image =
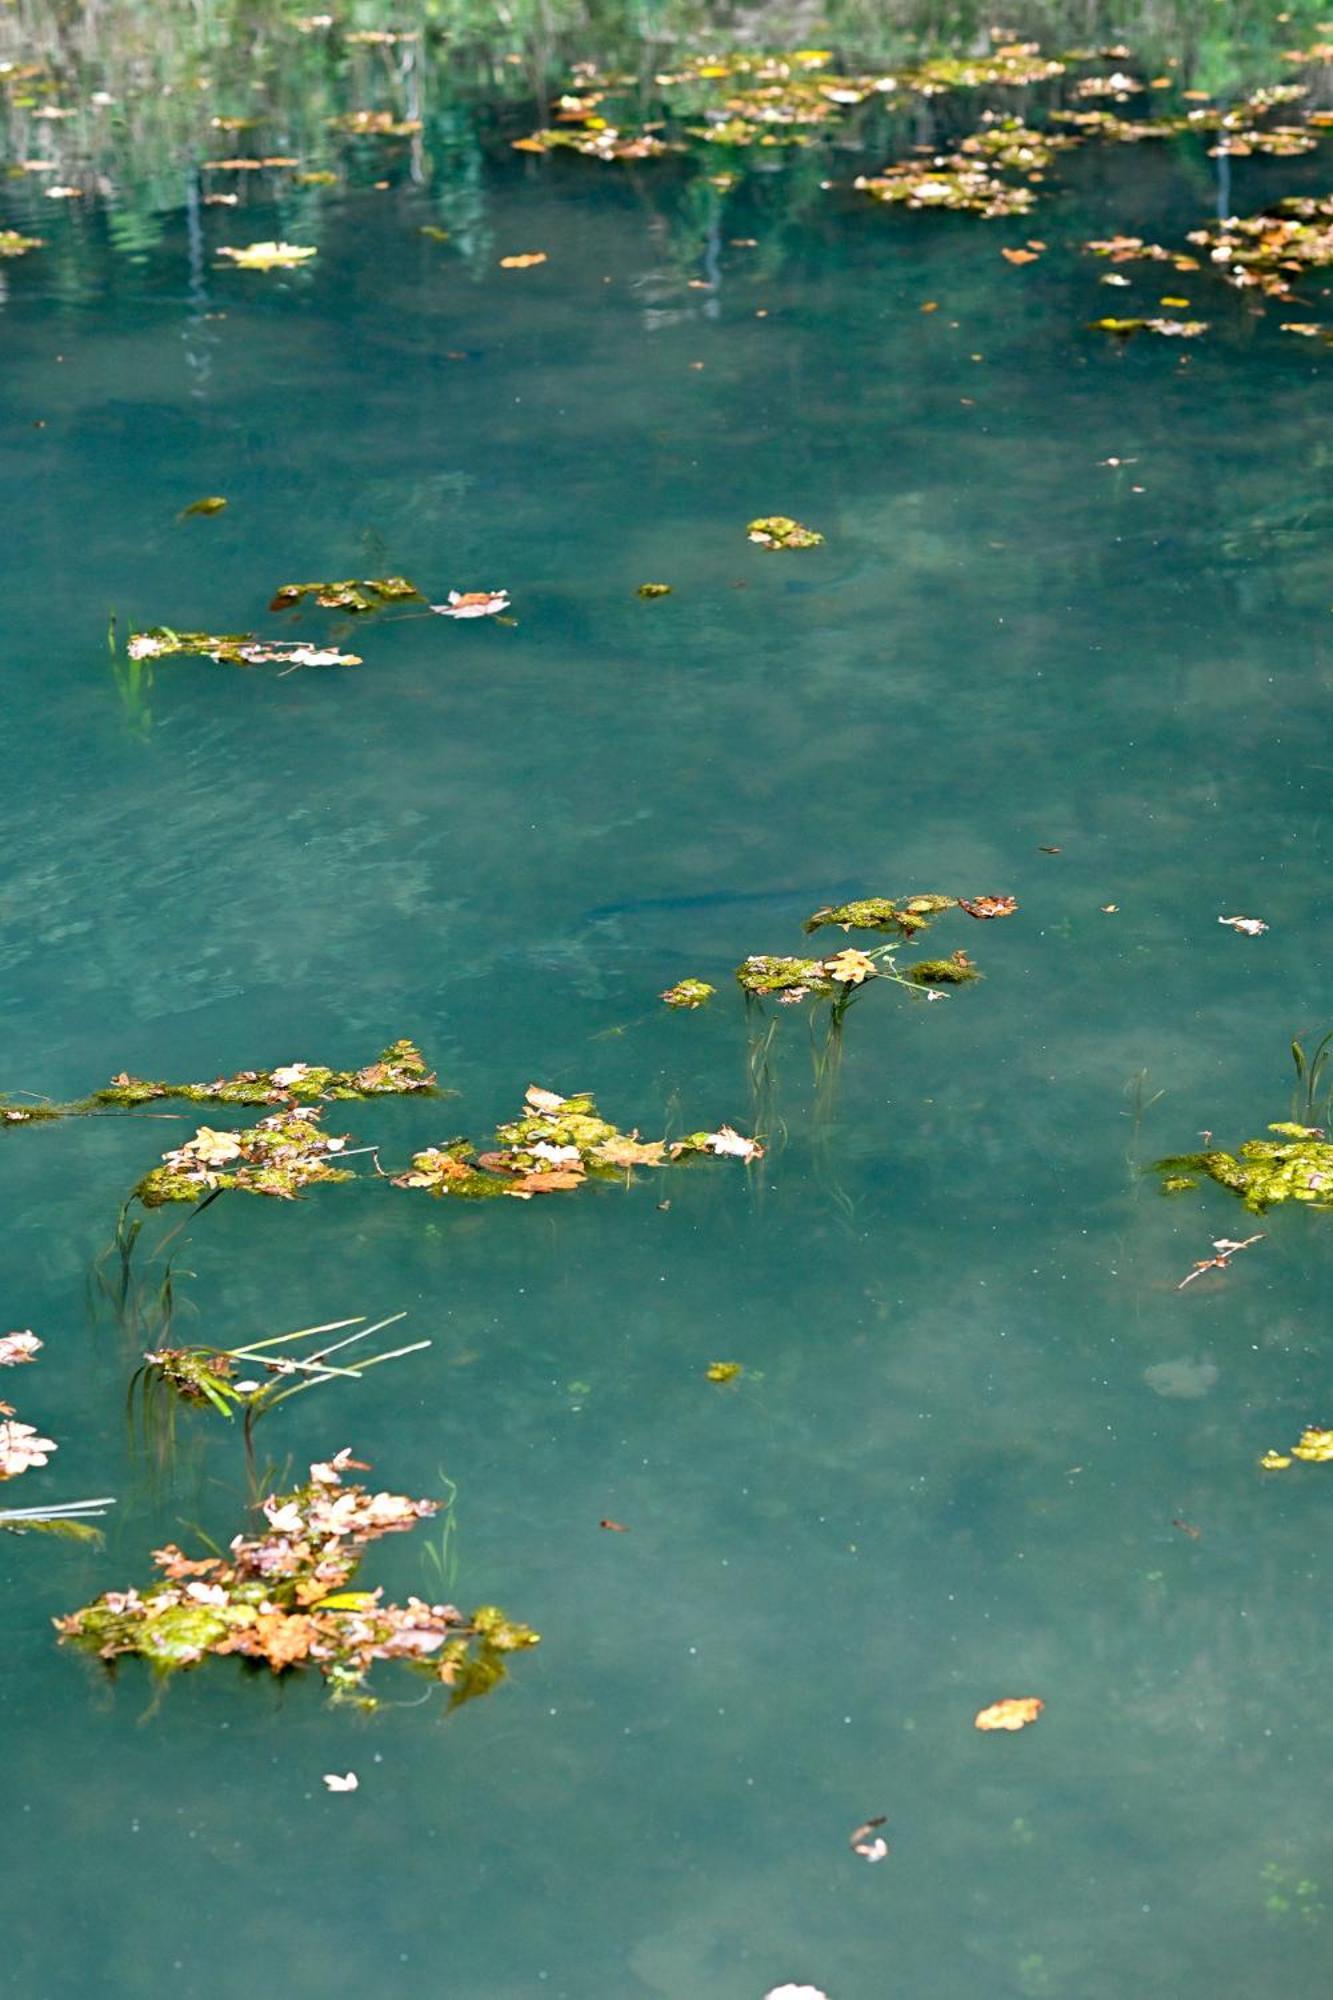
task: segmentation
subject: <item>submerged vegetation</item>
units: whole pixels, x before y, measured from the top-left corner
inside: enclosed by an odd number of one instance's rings
[[[344,1483],[344,1472],[365,1469],[345,1449],[327,1462],[312,1464],[306,1485],[262,1501],[263,1533],[233,1538],[227,1555],[192,1560],[171,1544],[153,1554],[161,1579],[140,1589],[112,1591],[55,1623],[62,1637],[110,1663],[135,1655],[163,1674],[200,1664],[207,1656],[238,1656],[279,1673],[314,1666],[336,1698],[376,1705],[364,1686],[374,1665],[398,1660],[447,1689],[451,1708],[496,1686],[506,1675],[509,1655],[537,1644],[539,1635],[488,1605],[466,1617],[453,1606],[409,1598],[405,1605],[383,1602],[380,1590],[350,1589],[368,1546],[388,1534],[406,1531],[438,1512],[438,1503]]]

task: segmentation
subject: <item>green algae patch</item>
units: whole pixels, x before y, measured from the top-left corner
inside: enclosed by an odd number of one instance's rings
[[[284,584],[276,591],[268,608],[274,612],[292,608],[310,597],[321,607],[360,615],[380,610],[391,604],[424,600],[422,595],[409,580],[400,575],[358,580],[353,579]]]
[[[660,997],[667,1006],[679,1010],[694,1010],[705,1004],[715,993],[716,989],[710,984],[702,980],[690,977],[683,979],[664,991]]]
[[[804,923],[805,932],[811,933],[823,927],[837,926],[846,931],[852,929],[870,929],[909,937],[926,928],[933,916],[946,909],[957,907],[958,899],[940,895],[919,895],[895,900],[884,898],[869,898],[834,906],[825,906],[813,913]]]
[[[789,516],[758,517],[747,524],[747,537],[753,543],[770,551],[806,549],[821,545],[824,539],[822,534],[806,527]]]
[[[904,977],[916,985],[927,986],[957,985],[971,982],[984,977],[964,952],[958,950],[950,958],[918,961],[904,969]]]
[[[365,1684],[374,1666],[399,1660],[448,1690],[452,1708],[502,1681],[511,1655],[540,1643],[538,1634],[491,1606],[482,1606],[468,1618],[451,1604],[430,1604],[411,1596],[404,1605],[383,1602],[380,1590],[350,1589],[368,1546],[388,1534],[410,1530],[438,1512],[438,1503],[343,1483],[348,1469],[364,1470],[345,1449],[329,1462],[312,1464],[306,1486],[262,1501],[263,1533],[233,1538],[227,1554],[191,1560],[172,1544],[153,1553],[159,1577],[141,1590],[112,1591],[55,1623],[61,1638],[111,1663],[137,1656],[161,1674],[198,1666],[208,1657],[238,1656],[277,1674],[315,1668],[335,1697],[374,1706]]]
[[[1333,1146],[1321,1129],[1283,1121],[1267,1127],[1273,1138],[1248,1140],[1233,1153],[1216,1150],[1158,1160],[1152,1169],[1162,1177],[1163,1193],[1183,1191],[1197,1186],[1200,1178],[1209,1178],[1241,1198],[1251,1212],[1260,1213],[1275,1205],[1293,1200],[1320,1208],[1333,1208]]]
[[[16,1104],[10,1099],[0,1095],[0,1125],[16,1126],[55,1121],[78,1113],[80,1106],[57,1106],[44,1103]]]
[[[827,993],[832,991],[832,982],[824,972],[822,961],[808,958],[756,954],[747,958],[736,968],[735,977],[746,994],[758,996],[779,995],[800,998],[811,992]]]
[[[320,1110],[306,1106],[277,1113],[247,1131],[220,1132],[202,1126],[192,1139],[163,1155],[163,1163],[143,1177],[133,1194],[147,1209],[175,1202],[197,1203],[227,1190],[294,1200],[304,1188],[319,1183],[349,1181],[356,1176],[335,1162],[348,1140],[326,1134],[319,1127]]]
[[[122,1073],[93,1095],[92,1104],[130,1107],[161,1099],[182,1099],[198,1103],[251,1106],[289,1103],[312,1104],[324,1101],[362,1101],[376,1096],[417,1094],[438,1095],[436,1075],[428,1069],[420,1050],[405,1037],[386,1047],[374,1061],[356,1070],[338,1070],[322,1065],[297,1062],[267,1070],[246,1070],[215,1081],[177,1084],[146,1080]]]

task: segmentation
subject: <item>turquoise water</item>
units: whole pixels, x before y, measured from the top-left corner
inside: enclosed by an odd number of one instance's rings
[[[2,1538],[0,1739],[9,1840],[0,1897],[14,1988],[34,1997],[247,1994],[742,2000],[803,1980],[837,2000],[1155,1994],[1325,1991],[1333,1858],[1317,1775],[1332,1747],[1324,1682],[1328,1494],[1318,1467],[1264,1478],[1257,1457],[1329,1418],[1327,1219],[1285,1209],[1254,1225],[1218,1187],[1162,1202],[1140,1164],[1289,1115],[1289,1041],[1328,1024],[1328,355],[1211,278],[1136,265],[1114,295],[1078,245],[1119,227],[1172,243],[1212,215],[1327,186],[1326,159],[1208,161],[1200,145],[1071,154],[1026,222],[891,214],[847,187],[879,158],[824,152],[760,169],[725,194],[685,168],[526,159],[461,110],[421,161],[288,195],[257,175],[234,210],[165,190],[148,229],[18,186],[5,219],[48,240],[4,272],[5,865],[0,900],[5,1089],[72,1098],[117,1072],[193,1077],[301,1058],[355,1066],[399,1034],[418,1039],[454,1100],[332,1107],[325,1122],[400,1167],[414,1148],[512,1116],[528,1082],[587,1091],[626,1129],[762,1128],[769,1155],[532,1203],[439,1204],[368,1179],[287,1204],[218,1200],[177,1250],[177,1337],[223,1344],[351,1314],[401,1311],[430,1351],[276,1411],[259,1435],[281,1471],[350,1443],[391,1489],[436,1494],[453,1480],[457,1600],[498,1602],[544,1634],[500,1691],[447,1719],[386,1667],[373,1717],[218,1660],[158,1691],[132,1663],[112,1682],[53,1642],[50,1617],[146,1575],[152,1547],[237,1531],[248,1499],[240,1440],[210,1416],[182,1412],[174,1460],[157,1466],[127,1438],[123,1397],[144,1338],[88,1304],[88,1275],[130,1186],[193,1126],[124,1116],[11,1131],[0,1146],[0,1323],[37,1329],[46,1351],[4,1389],[60,1452],[5,1495],[16,1504],[115,1493],[104,1550]],[[1011,921],[940,920],[939,949],[971,949],[987,980],[936,1006],[873,989],[848,1014],[840,1074],[819,1086],[802,1009],[748,1022],[729,972],[747,952],[802,950],[801,919],[833,894],[1012,893]],[[281,676],[180,658],[129,686],[124,635],[152,624],[346,637],[365,665]],[[390,570],[428,592],[506,587],[516,621],[267,616],[278,584]],[[1208,337],[1110,346],[1085,321],[1188,294]],[[420,1533],[376,1548],[366,1572],[395,1594],[435,1589]],[[296,273],[219,269],[215,248],[280,235],[320,252]],[[747,545],[745,522],[777,511],[821,529],[823,548],[783,558]],[[1026,1693],[1048,1705],[1022,1736],[979,1736],[975,1710]],[[1228,1271],[1176,1289],[1217,1236],[1268,1233]],[[710,1009],[672,1015],[655,996],[686,973],[720,987]],[[848,1849],[852,1827],[883,1812],[891,1856],[871,1867]],[[1032,237],[1050,247],[1023,269],[998,254]],[[225,514],[176,519],[209,492]]]

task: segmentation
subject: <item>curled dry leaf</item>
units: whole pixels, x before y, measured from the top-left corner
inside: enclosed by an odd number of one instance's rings
[[[1045,1705],[1041,1697],[1003,1699],[981,1710],[975,1717],[975,1727],[982,1732],[1005,1731],[1017,1731],[1036,1721]]]
[[[879,1862],[888,1856],[890,1850],[887,1840],[877,1834],[877,1830],[886,1824],[887,1815],[876,1815],[853,1830],[849,1837],[849,1844],[855,1853],[872,1863]]]
[[[982,895],[969,900],[960,898],[957,905],[975,919],[991,919],[1007,917],[1015,913],[1018,906],[1015,898],[1011,896]]]
[[[1239,916],[1219,916],[1218,923],[1248,936],[1256,936],[1265,933],[1269,928],[1268,924],[1261,919]]]
[[[57,1448],[53,1440],[39,1436],[34,1426],[11,1420],[0,1422],[0,1481],[16,1477],[33,1467],[47,1465],[49,1454]]]
[[[349,1772],[344,1775],[332,1773],[324,1774],[323,1782],[328,1790],[333,1793],[349,1793],[358,1790],[359,1781],[355,1772]]]
[[[451,590],[446,604],[432,604],[430,609],[439,615],[459,619],[469,619],[496,615],[508,610],[510,602],[508,592],[504,590],[488,590],[459,593]]]
[[[44,1343],[29,1330],[22,1330],[0,1335],[0,1366],[12,1366],[32,1362]]]

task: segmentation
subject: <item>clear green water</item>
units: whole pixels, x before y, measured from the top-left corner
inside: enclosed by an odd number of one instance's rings
[[[649,1132],[755,1119],[733,964],[748,951],[801,949],[800,918],[831,893],[1012,892],[1016,919],[939,930],[977,953],[988,982],[932,1008],[874,991],[850,1015],[836,1099],[815,1100],[806,1020],[779,1012],[767,1160],[538,1203],[455,1207],[361,1183],[286,1205],[220,1200],[189,1231],[177,1334],[212,1342],[399,1307],[429,1353],[276,1413],[260,1437],[296,1467],[349,1441],[396,1490],[457,1489],[458,1600],[496,1600],[545,1634],[502,1691],[445,1722],[388,1668],[371,1719],[217,1661],[158,1695],[132,1666],[113,1684],[53,1644],[50,1616],[147,1574],[151,1547],[241,1526],[246,1481],[237,1439],[187,1414],[168,1474],[129,1449],[122,1411],[136,1340],[86,1307],[86,1276],[128,1187],[190,1127],[116,1118],[10,1133],[0,1145],[0,1322],[39,1330],[47,1351],[4,1388],[61,1449],[7,1499],[119,1495],[104,1552],[2,1540],[0,1755],[9,1838],[0,1889],[9,1977],[28,1996],[448,1995],[450,2000],[752,2000],[790,1979],[847,1999],[1232,1993],[1325,1991],[1333,1860],[1318,1774],[1333,1748],[1326,1701],[1327,1477],[1314,1467],[1264,1481],[1256,1457],[1328,1418],[1329,1222],[1281,1210],[1226,1277],[1175,1287],[1243,1213],[1217,1188],[1163,1203],[1135,1163],[1287,1115],[1289,1037],[1328,1025],[1329,362],[1201,274],[1108,293],[1076,245],[1117,225],[1172,242],[1219,206],[1202,148],[1073,155],[1028,226],[872,212],[844,189],[862,157],[799,160],[722,197],[682,173],[520,160],[459,113],[426,181],[203,210],[164,196],[151,233],[18,191],[8,220],[39,220],[50,248],[8,268],[4,331],[5,866],[0,896],[4,1086],[74,1096],[119,1070],[194,1077],[301,1057],[355,1065],[399,1033],[417,1037],[458,1100],[329,1114],[386,1158],[512,1114],[526,1082],[594,1091],[609,1117]],[[517,627],[385,619],[356,627],[362,669],[288,677],[172,661],[136,702],[117,693],[105,625],[259,626],[278,583],[389,568],[444,590],[507,586]],[[1214,325],[1206,342],[1112,348],[1082,329],[1094,314],[1179,291]],[[320,249],[293,277],[217,270],[215,246],[278,234]],[[1235,163],[1235,211],[1328,181],[1315,161]],[[746,546],[745,521],[776,510],[823,529],[824,549],[784,560]],[[434,1588],[418,1535],[382,1544],[368,1568],[396,1594]],[[979,1737],[977,1707],[1034,1692],[1048,1709],[1022,1737]],[[687,972],[723,989],[709,1012],[674,1017],[654,997]],[[867,1867],[846,1836],[886,1812],[892,1858]],[[997,253],[1031,234],[1052,247],[1023,271]],[[227,513],[178,524],[180,506],[215,491]],[[703,1379],[715,1358],[745,1363],[734,1391]],[[1217,925],[1237,911],[1272,925],[1253,941]],[[321,1774],[351,1768],[359,1794],[328,1797]],[[545,267],[509,273],[498,257],[540,247]]]

